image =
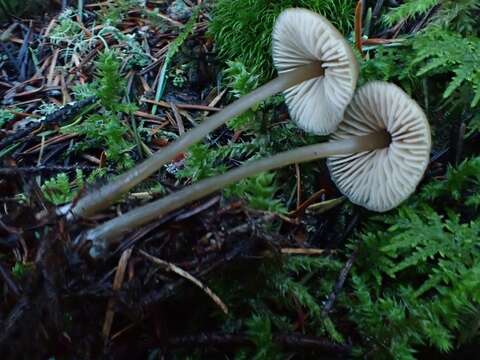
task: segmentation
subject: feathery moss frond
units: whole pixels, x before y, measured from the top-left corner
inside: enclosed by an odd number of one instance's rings
[[[369,344],[379,356],[387,350],[390,357],[401,353],[404,359],[413,358],[417,347],[426,343],[443,352],[451,350],[455,340],[462,332],[462,317],[468,310],[477,308],[480,304],[480,250],[477,241],[480,235],[480,221],[475,215],[469,219],[474,212],[460,216],[456,208],[468,213],[465,205],[469,198],[480,193],[478,174],[480,170],[479,158],[465,161],[458,169],[450,169],[446,180],[436,182],[425,188],[423,198],[413,199],[392,214],[381,217],[381,222],[373,225],[362,235],[354,271],[353,283],[354,295],[353,302],[349,304],[352,319]],[[438,211],[434,203],[428,203],[428,198],[438,198],[440,190],[451,201],[439,203]],[[433,195],[427,195],[432,189]]]
[[[431,13],[429,24],[440,26],[445,29],[451,29],[463,34],[468,34],[477,33],[478,30],[475,24],[480,6],[479,0],[408,0],[398,7],[394,8],[383,16],[383,20],[386,25],[392,26],[401,22],[411,20],[421,16],[426,16]]]

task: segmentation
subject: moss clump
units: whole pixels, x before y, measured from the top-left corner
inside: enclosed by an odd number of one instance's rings
[[[271,34],[275,20],[284,9],[292,7],[300,7],[310,9],[327,17],[344,35],[351,30],[353,22],[355,1],[349,0],[280,0],[276,1],[266,0],[217,0],[214,5],[213,16],[209,29],[216,42],[217,50],[220,56],[229,60],[240,60],[250,70],[255,70],[263,81],[271,78],[274,73],[271,57]]]

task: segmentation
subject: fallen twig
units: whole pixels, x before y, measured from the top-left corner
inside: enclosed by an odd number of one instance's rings
[[[118,291],[121,287],[123,283],[128,262],[132,253],[132,248],[125,250],[119,260],[112,287],[112,291]],[[108,302],[107,307],[102,333],[106,345],[107,341],[108,342],[115,313],[114,307],[115,301],[112,297]]]
[[[283,248],[279,250],[282,254],[291,255],[319,255],[323,254],[327,251],[323,249],[307,248]]]
[[[355,260],[357,252],[354,251],[342,269],[338,278],[336,282],[333,290],[329,296],[327,302],[326,302],[322,311],[322,315],[325,316],[332,310],[335,301],[338,295],[342,289],[347,277],[350,270]]]
[[[363,15],[363,2],[362,0],[358,0],[355,10],[355,22],[354,26],[355,40],[355,46],[359,52],[359,53],[363,55],[362,42],[362,33],[363,23],[362,19]]]
[[[140,254],[149,260],[158,265],[162,267],[168,271],[171,271],[188,280],[193,283],[205,292],[221,309],[225,314],[228,314],[228,309],[226,305],[222,301],[209,287],[203,284],[197,279],[184,270],[173,264],[162,260],[155,257],[149,254],[142,250],[139,250]]]
[[[210,106],[205,105],[193,104],[174,103],[174,104],[178,109],[193,110],[212,111],[219,111],[222,109],[221,108]],[[171,108],[173,103],[169,103],[161,100],[159,101],[152,100],[148,99],[142,99],[141,102],[150,104],[154,104],[167,108]]]
[[[96,101],[96,97],[91,97],[73,104],[69,104],[58,110],[48,115],[41,121],[35,122],[24,128],[6,137],[0,141],[0,149],[2,149],[25,137],[29,137],[33,131],[43,125],[50,125],[62,123],[69,120],[79,112],[84,107],[92,104]]]

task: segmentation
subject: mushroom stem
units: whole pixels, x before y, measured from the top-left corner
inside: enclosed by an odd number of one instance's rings
[[[314,62],[285,73],[281,73],[278,77],[248,94],[242,97],[219,112],[209,117],[199,126],[186,133],[177,140],[165,148],[158,151],[152,156],[101,188],[88,194],[77,202],[71,209],[69,205],[59,210],[59,214],[68,214],[67,219],[71,220],[80,217],[87,217],[107,207],[119,197],[157,171],[177,155],[202,139],[208,134],[223,124],[228,120],[243,113],[257,103],[269,97],[307,80],[324,75],[324,70],[320,62]]]
[[[121,239],[120,234],[160,217],[189,203],[204,197],[227,186],[240,180],[261,172],[270,170],[296,163],[300,163],[327,157],[368,151],[387,147],[390,143],[390,135],[385,131],[380,131],[369,135],[307,146],[277,154],[271,157],[250,162],[221,175],[203,180],[158,200],[137,208],[113,219],[87,232],[85,239],[91,241],[93,246],[90,252],[93,257],[101,255],[109,244],[117,242]]]

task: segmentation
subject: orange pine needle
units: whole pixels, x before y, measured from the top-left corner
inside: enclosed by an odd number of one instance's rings
[[[362,20],[363,8],[363,4],[362,0],[358,0],[355,10],[355,22],[354,26],[355,38],[355,45],[358,51],[363,55],[362,42],[362,29],[363,25]]]

